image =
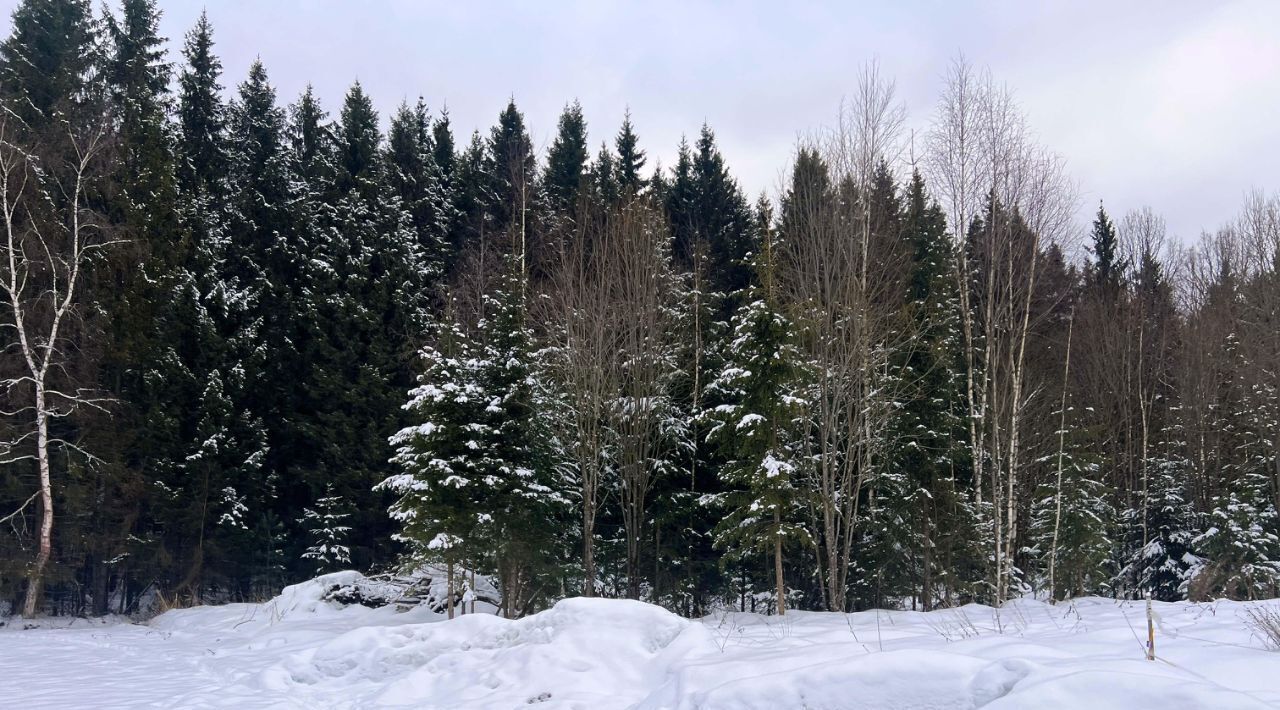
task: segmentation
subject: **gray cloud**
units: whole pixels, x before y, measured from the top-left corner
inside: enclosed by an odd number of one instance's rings
[[[334,0],[224,0],[208,5],[229,87],[237,83],[258,54],[286,102],[311,81],[333,112],[351,80],[358,78],[385,112],[402,100],[423,96],[434,109],[447,104],[461,140],[474,128],[488,129],[508,96],[515,96],[540,144],[549,143],[560,108],[575,97],[583,103],[595,142],[612,138],[628,105],[649,153],[669,165],[681,134],[694,134],[704,120],[712,125],[736,174],[749,193],[775,189],[798,135],[829,123],[864,63],[873,58],[896,80],[915,129],[925,129],[947,62],[960,51],[1016,91],[1043,142],[1063,155],[1083,191],[1082,223],[1101,198],[1115,214],[1146,204],[1167,216],[1171,230],[1185,241],[1231,217],[1247,188],[1280,188],[1280,132],[1275,129],[1280,110],[1280,4],[1264,0],[1231,2],[984,2],[966,4],[943,2],[859,3],[597,2],[430,3],[401,0],[353,3]],[[175,50],[205,4],[200,0],[163,1],[163,28]]]

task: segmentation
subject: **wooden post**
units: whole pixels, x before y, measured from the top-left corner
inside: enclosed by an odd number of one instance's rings
[[[1148,637],[1147,644],[1147,660],[1154,661],[1155,657],[1154,626],[1151,597],[1149,591],[1146,600],[1146,610]]]
[[[447,563],[447,589],[446,593],[447,619],[454,619],[454,566],[451,558]]]

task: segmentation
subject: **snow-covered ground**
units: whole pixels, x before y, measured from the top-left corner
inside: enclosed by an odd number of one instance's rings
[[[0,630],[0,706],[13,708],[220,707],[336,708],[386,706],[425,708],[721,708],[933,708],[1212,709],[1280,707],[1280,657],[1249,630],[1245,603],[1158,604],[1157,662],[1146,661],[1139,635],[1146,635],[1143,604],[1092,598],[1055,606],[1029,601],[1013,602],[999,611],[979,606],[934,612],[790,613],[780,618],[738,613],[690,621],[644,603],[614,600],[569,599],[542,613],[512,622],[481,613],[445,621],[424,608],[403,612],[326,603],[320,596],[341,574],[289,588],[273,602],[170,611],[146,624],[73,622],[68,628],[24,628],[17,618]]]

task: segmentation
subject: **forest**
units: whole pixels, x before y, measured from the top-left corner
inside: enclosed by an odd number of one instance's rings
[[[328,110],[313,92],[280,98],[260,61],[243,77],[223,77],[213,26],[203,16],[169,57],[155,0],[98,9],[87,0],[20,0],[0,56],[0,615],[144,614],[172,606],[261,600],[325,571],[404,571],[429,563],[448,568],[450,598],[474,599],[476,573],[494,581],[506,617],[526,616],[568,596],[635,597],[692,618],[727,608],[755,611],[921,609],[1038,598],[1264,599],[1280,593],[1280,194],[1242,191],[1241,209],[1209,234],[1170,235],[1157,211],[1144,206],[1076,223],[1083,198],[1062,157],[1040,143],[1010,88],[961,58],[950,64],[928,125],[912,131],[892,80],[871,63],[850,75],[850,92],[825,128],[799,139],[777,191],[745,195],[708,125],[697,126],[666,167],[642,148],[643,115],[589,133],[581,105],[568,101],[548,145],[536,146],[513,98],[488,130],[457,136],[441,97],[405,102],[384,121],[359,82]]]

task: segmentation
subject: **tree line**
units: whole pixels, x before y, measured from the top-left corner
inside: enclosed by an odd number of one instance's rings
[[[513,100],[490,130],[456,142],[448,113],[405,101],[383,127],[370,98],[356,82],[332,118],[311,90],[284,105],[260,62],[227,90],[207,17],[187,33],[178,62],[166,56],[154,0],[127,0],[96,15],[86,0],[22,0],[0,50],[0,334],[0,600],[25,614],[139,612],[157,604],[259,599],[321,571],[439,564],[448,570],[449,610],[474,594],[466,571],[492,576],[512,617],[574,594],[644,598],[690,616],[727,606],[782,613],[787,609],[932,608],[1029,594],[1255,598],[1280,594],[1280,198],[1249,194],[1239,216],[1190,247],[1173,240],[1150,208],[1112,219],[1101,205],[1082,242],[1072,221],[1079,199],[1060,158],[1038,143],[1009,92],[961,60],[951,65],[928,130],[911,136],[892,82],[869,65],[831,128],[800,140],[778,194],[747,198],[705,124],[668,168],[649,161],[630,116],[596,149],[578,103],[566,105],[551,144],[539,150]]]

